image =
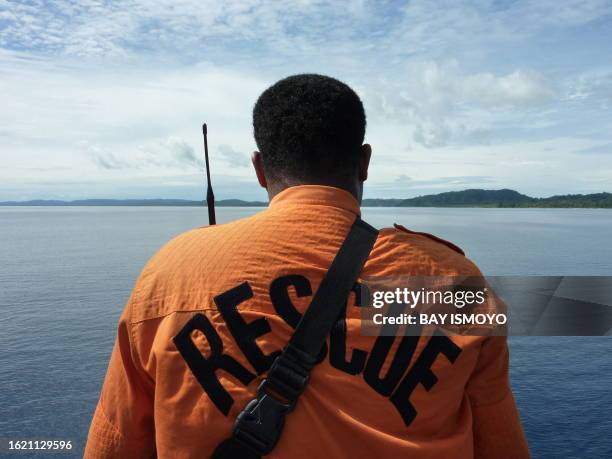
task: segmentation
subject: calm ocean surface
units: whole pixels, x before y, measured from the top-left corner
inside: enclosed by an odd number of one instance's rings
[[[71,439],[76,445],[72,452],[59,457],[80,457],[113,342],[116,323],[135,279],[147,259],[167,240],[189,228],[206,225],[206,211],[200,208],[68,207],[60,208],[0,207],[0,412],[0,438]],[[397,222],[415,230],[431,232],[459,244],[487,275],[612,275],[612,210],[564,209],[493,209],[365,208],[364,219],[379,228]],[[612,337],[574,338],[524,337],[511,339],[512,382],[532,451],[535,458],[612,458]],[[236,219],[258,211],[251,208],[221,208],[217,210],[220,223]]]

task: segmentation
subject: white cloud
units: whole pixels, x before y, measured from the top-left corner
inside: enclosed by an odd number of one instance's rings
[[[414,62],[406,66],[405,73],[398,76],[392,81],[385,81],[378,90],[371,91],[368,95],[374,109],[389,119],[412,127],[412,141],[429,148],[441,147],[453,143],[462,142],[472,134],[479,134],[492,127],[492,120],[515,118],[522,124],[526,116],[532,116],[545,108],[557,98],[555,87],[541,75],[532,70],[516,69],[506,74],[496,75],[491,72],[466,73],[456,60],[444,62]]]
[[[6,65],[0,70],[2,77],[0,84],[4,109],[0,109],[0,158],[6,167],[0,168],[0,177],[20,175],[30,164],[63,165],[79,169],[78,175],[98,177],[105,171],[129,171],[135,175],[165,172],[170,168],[179,171],[201,167],[202,149],[201,122],[208,122],[211,155],[214,159],[220,144],[231,145],[236,150],[251,151],[254,145],[250,131],[250,107],[265,85],[259,78],[208,64],[174,68],[170,71],[160,67],[132,67],[128,73],[121,67],[93,67],[44,59],[30,59],[19,53],[5,53],[0,57]],[[224,160],[217,165],[216,172],[223,173],[231,170],[231,164]]]
[[[610,173],[610,155],[575,155],[576,151],[611,143],[612,70],[605,60],[611,51],[612,36],[605,30],[612,2],[600,0],[559,2],[551,0],[500,2],[425,1],[393,2],[302,0],[295,2],[190,0],[132,1],[119,2],[103,0],[24,2],[0,2],[0,200],[7,187],[40,190],[31,183],[48,184],[54,191],[69,183],[74,194],[80,185],[85,195],[90,186],[102,190],[109,181],[138,184],[173,183],[173,194],[186,182],[185,189],[201,191],[201,186],[182,179],[191,173],[200,177],[202,152],[201,122],[208,122],[211,159],[217,185],[232,192],[231,181],[252,180],[247,153],[255,148],[250,120],[251,106],[262,89],[285,75],[309,70],[338,76],[360,91],[368,114],[367,140],[374,145],[372,184],[392,184],[399,174],[422,181],[456,177],[500,177],[499,184],[538,194],[538,189],[568,188],[568,179],[577,184],[576,173],[589,176],[587,168],[597,169],[598,180]],[[547,177],[528,165],[545,162]],[[555,153],[543,151],[543,143]]]
[[[277,52],[293,52],[297,49],[314,49],[316,42],[324,43],[330,36],[342,30],[347,31],[357,21],[366,17],[364,1],[356,0],[339,3],[331,1],[305,0],[290,3],[253,0],[228,1],[204,0],[162,0],[154,2],[143,0],[115,1],[91,0],[84,1],[52,0],[43,5],[19,1],[0,3],[0,13],[7,23],[0,33],[0,45],[6,47],[43,49],[68,55],[126,57],[132,54],[157,50],[180,50],[188,55],[193,52],[199,55],[195,48],[205,49],[212,47],[206,40],[213,37],[222,40],[228,45],[239,43],[258,43]],[[303,28],[303,23],[312,23],[311,27]]]
[[[460,98],[464,98],[465,102],[493,108],[504,107],[527,107],[537,105],[543,102],[551,101],[555,94],[551,87],[542,76],[534,72],[527,72],[520,70],[516,70],[509,74],[498,77],[490,73],[482,73],[466,76],[463,80],[459,79],[458,89]]]
[[[236,167],[240,168],[245,167],[250,167],[250,161],[248,156],[235,150],[229,145],[221,144],[223,145],[219,145],[217,153],[230,167]]]
[[[355,0],[303,0],[291,2],[280,2],[260,0],[160,0],[153,2],[146,0],[111,1],[99,0],[50,0],[45,2],[5,1],[0,3],[0,18],[4,23],[0,33],[0,46],[13,49],[44,50],[53,53],[84,57],[100,56],[124,58],[141,54],[180,53],[185,57],[223,56],[230,47],[244,57],[272,53],[293,57],[298,54],[319,55],[322,47],[329,53],[359,54],[383,44],[387,54],[404,56],[408,53],[426,52],[436,56],[443,52],[477,43],[526,39],[548,27],[580,26],[610,13],[612,4],[605,0],[525,0],[512,2],[464,1],[449,0],[443,1],[414,0],[402,3]]]
[[[386,44],[397,52],[416,54],[426,54],[437,57],[457,49],[462,56],[468,56],[482,52],[483,43],[493,47],[508,43],[519,44],[546,30],[580,26],[609,15],[612,11],[612,3],[607,0],[521,0],[509,2],[443,0],[434,2],[427,0],[413,0],[400,5],[397,18],[388,34]]]
[[[96,164],[103,169],[111,170],[130,169],[142,170],[151,168],[156,169],[161,168],[166,169],[199,170],[203,169],[203,160],[196,155],[193,147],[181,137],[170,136],[164,140],[136,147],[135,151],[120,156],[116,153],[106,150],[98,145],[90,145],[84,144],[85,150],[89,153]]]
[[[414,107],[418,102],[419,107],[427,106],[438,111],[461,108],[474,109],[480,108],[491,109],[512,109],[536,106],[552,100],[555,96],[555,92],[549,82],[541,75],[534,71],[517,69],[507,74],[496,75],[491,72],[480,72],[471,74],[464,72],[456,61],[442,62],[426,62],[409,65],[406,88],[400,95],[410,107]]]

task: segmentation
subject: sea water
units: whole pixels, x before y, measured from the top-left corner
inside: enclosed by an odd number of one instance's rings
[[[206,209],[187,207],[0,207],[0,437],[8,439],[38,438],[72,440],[75,449],[59,457],[80,457],[115,335],[116,323],[134,282],[145,261],[166,241],[189,228],[206,225]],[[362,217],[377,227],[391,226],[395,221],[413,230],[430,232],[455,243],[488,275],[612,275],[612,209],[501,209],[365,208]],[[512,384],[534,458],[612,458],[612,337],[516,337],[510,339]],[[228,222],[259,211],[254,208],[217,208],[218,222]]]

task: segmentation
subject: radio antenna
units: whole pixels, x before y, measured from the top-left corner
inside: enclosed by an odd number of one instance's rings
[[[215,225],[216,223],[214,201],[214,195],[211,183],[210,171],[208,150],[207,137],[207,126],[205,122],[202,127],[204,142],[205,161],[207,181],[207,188],[206,199],[208,211],[209,225]]]

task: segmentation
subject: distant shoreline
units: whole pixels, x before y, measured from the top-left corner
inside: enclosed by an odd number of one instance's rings
[[[476,207],[487,208],[612,208],[612,194],[607,192],[592,194],[558,195],[545,198],[533,198],[510,189],[494,190],[471,189],[459,191],[449,192],[406,199],[364,199],[361,207],[431,207],[464,208]],[[205,207],[205,201],[175,199],[84,199],[70,201],[56,200],[0,201],[0,206],[26,206],[30,207],[39,206],[50,207],[73,206],[101,206],[196,207]],[[246,201],[237,199],[217,200],[216,207],[267,207],[268,203],[261,201]]]

